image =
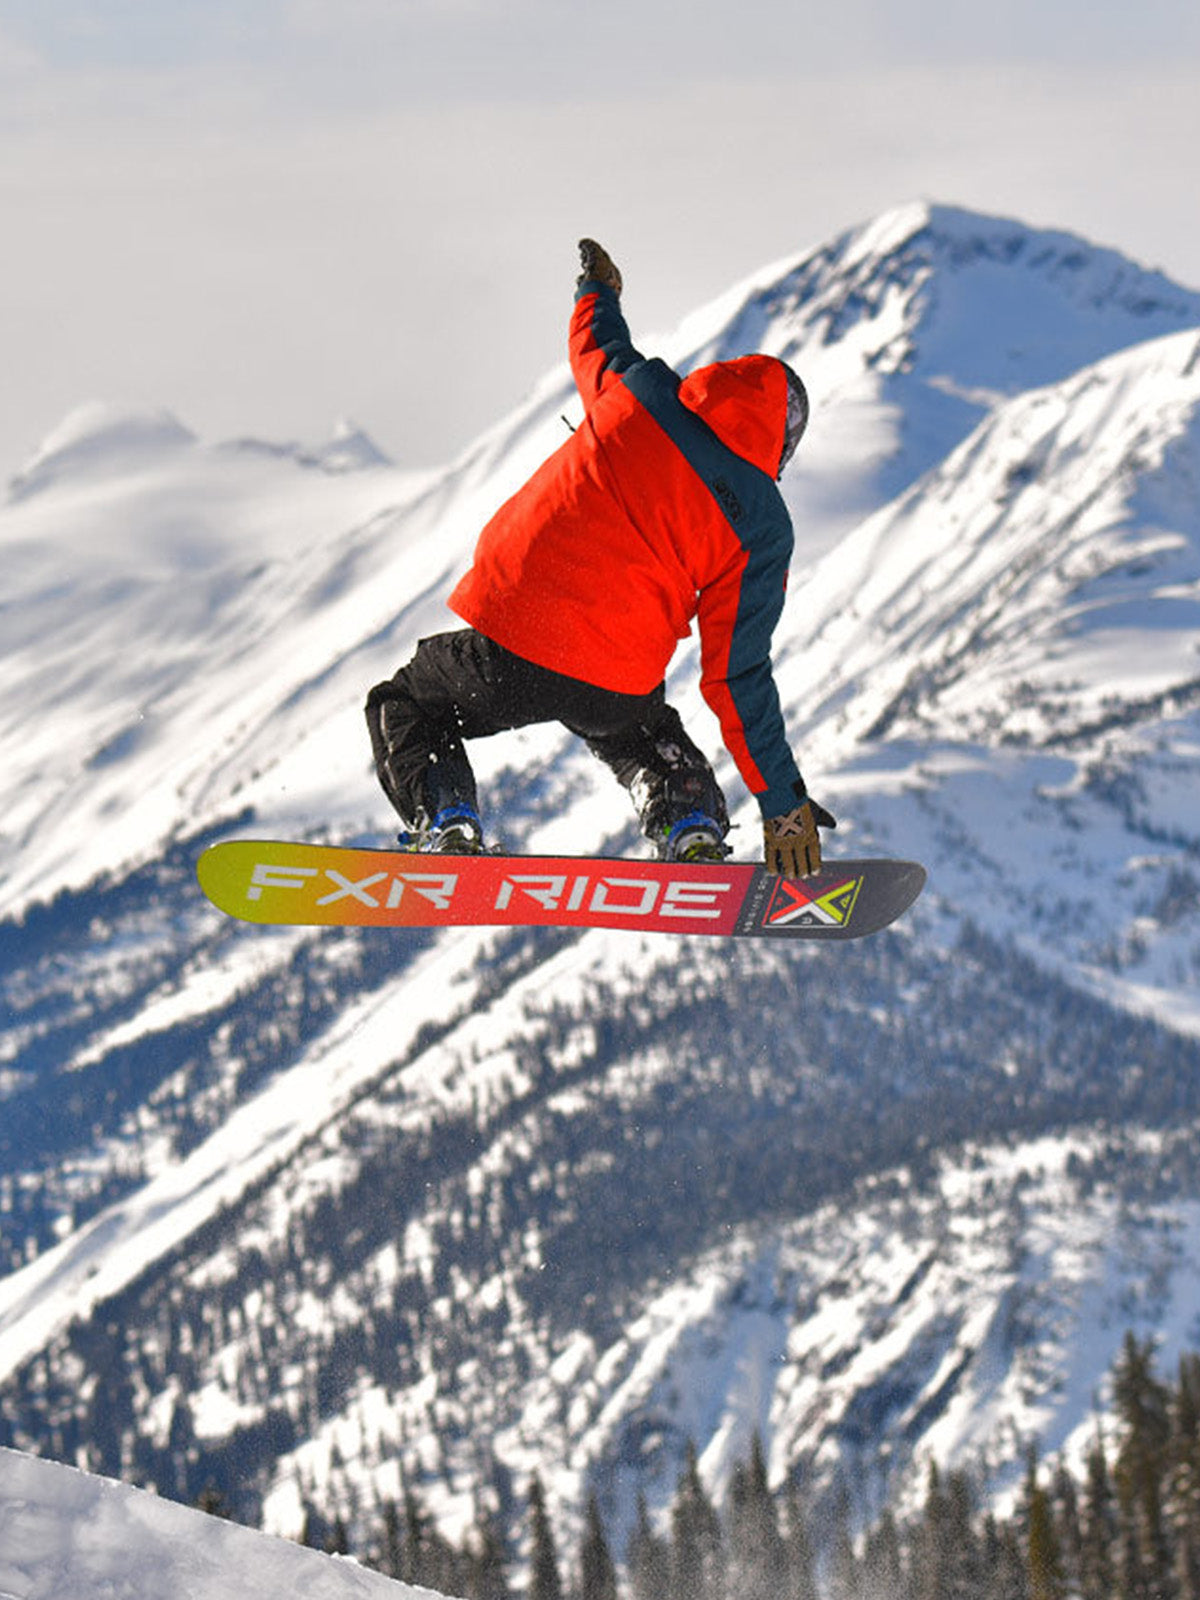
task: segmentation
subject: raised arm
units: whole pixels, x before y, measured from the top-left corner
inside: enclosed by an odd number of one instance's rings
[[[569,344],[570,362],[577,387],[586,411],[606,387],[643,358],[633,345],[628,327],[620,307],[620,296],[623,286],[621,274],[602,247],[592,240],[583,239],[579,245],[582,270],[577,282],[576,301],[570,327]]]

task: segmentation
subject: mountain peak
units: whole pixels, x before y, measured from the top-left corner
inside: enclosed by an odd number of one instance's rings
[[[941,209],[923,201],[911,201],[889,209],[842,235],[848,246],[843,264],[847,268],[859,261],[873,261],[890,256],[902,250],[931,227],[936,212]]]
[[[344,472],[391,465],[391,461],[365,430],[351,419],[341,418],[337,422],[328,441],[311,452],[311,458],[324,470],[330,472]]]
[[[815,354],[865,325],[878,323],[862,335],[877,370],[933,370],[938,363],[981,369],[1001,393],[1010,394],[1039,383],[1055,382],[1125,346],[1200,323],[1200,294],[1114,251],[1071,233],[928,201],[914,201],[888,210],[842,233],[827,244],[763,269],[687,319],[680,333],[697,347],[696,359],[717,359],[746,352],[750,346]]]
[[[765,269],[688,319],[664,353],[679,370],[760,350],[788,361],[804,377],[814,407],[809,433],[784,481],[799,538],[826,550],[849,527],[898,495],[944,458],[1000,403],[1029,390],[1060,382],[1123,349],[1200,325],[1200,294],[1071,233],[917,200],[882,213],[816,249]]]
[[[824,310],[823,338],[836,338],[887,302],[899,300],[903,305],[901,350],[893,352],[887,369],[931,372],[954,364],[1007,395],[1036,384],[1056,381],[1122,347],[1200,323],[1200,295],[1112,250],[1065,231],[1038,228],[1011,218],[987,215],[948,205],[914,202],[880,214],[794,264],[778,288],[798,289]]]
[[[181,450],[198,444],[197,436],[165,408],[131,408],[94,400],[72,409],[46,437],[10,481],[10,499],[17,502],[66,481],[90,482],[101,477],[121,475],[164,463]],[[251,438],[233,440],[228,449],[271,457],[288,458],[300,465],[335,475],[393,464],[364,429],[351,419],[340,418],[324,442],[311,447],[295,443],[277,443]]]
[[[96,401],[75,408],[54,428],[10,482],[11,498],[22,499],[68,477],[87,477],[144,466],[160,457],[196,443],[195,436],[166,409],[132,409]]]
[[[247,454],[292,461],[303,468],[315,468],[330,474],[340,474],[393,465],[392,461],[379,447],[368,433],[351,420],[343,418],[337,421],[328,439],[322,444],[311,446],[294,441],[280,442],[253,437],[243,437],[227,442],[223,448]]]

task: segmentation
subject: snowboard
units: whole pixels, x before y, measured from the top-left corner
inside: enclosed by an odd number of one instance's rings
[[[817,876],[789,880],[750,863],[671,863],[600,857],[450,856],[279,841],[231,840],[212,845],[198,858],[197,875],[205,895],[223,912],[248,922],[278,925],[476,926],[495,925],[589,927],[714,936],[844,941],[872,934],[896,920],[920,894],[927,874],[919,863],[883,858],[827,861]]]

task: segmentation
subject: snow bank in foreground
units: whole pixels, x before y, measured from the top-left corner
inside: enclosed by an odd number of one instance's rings
[[[272,1600],[299,1594],[310,1600],[412,1600],[428,1594],[336,1558],[165,1501],[146,1492],[16,1452],[0,1449],[0,1596],[5,1600],[80,1600],[80,1596],[136,1596],[138,1600]]]

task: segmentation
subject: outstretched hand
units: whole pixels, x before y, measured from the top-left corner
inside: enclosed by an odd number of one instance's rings
[[[613,289],[619,296],[622,291],[623,282],[621,273],[602,246],[592,239],[579,240],[579,251],[582,270],[577,283],[582,284],[585,280],[597,281]]]

